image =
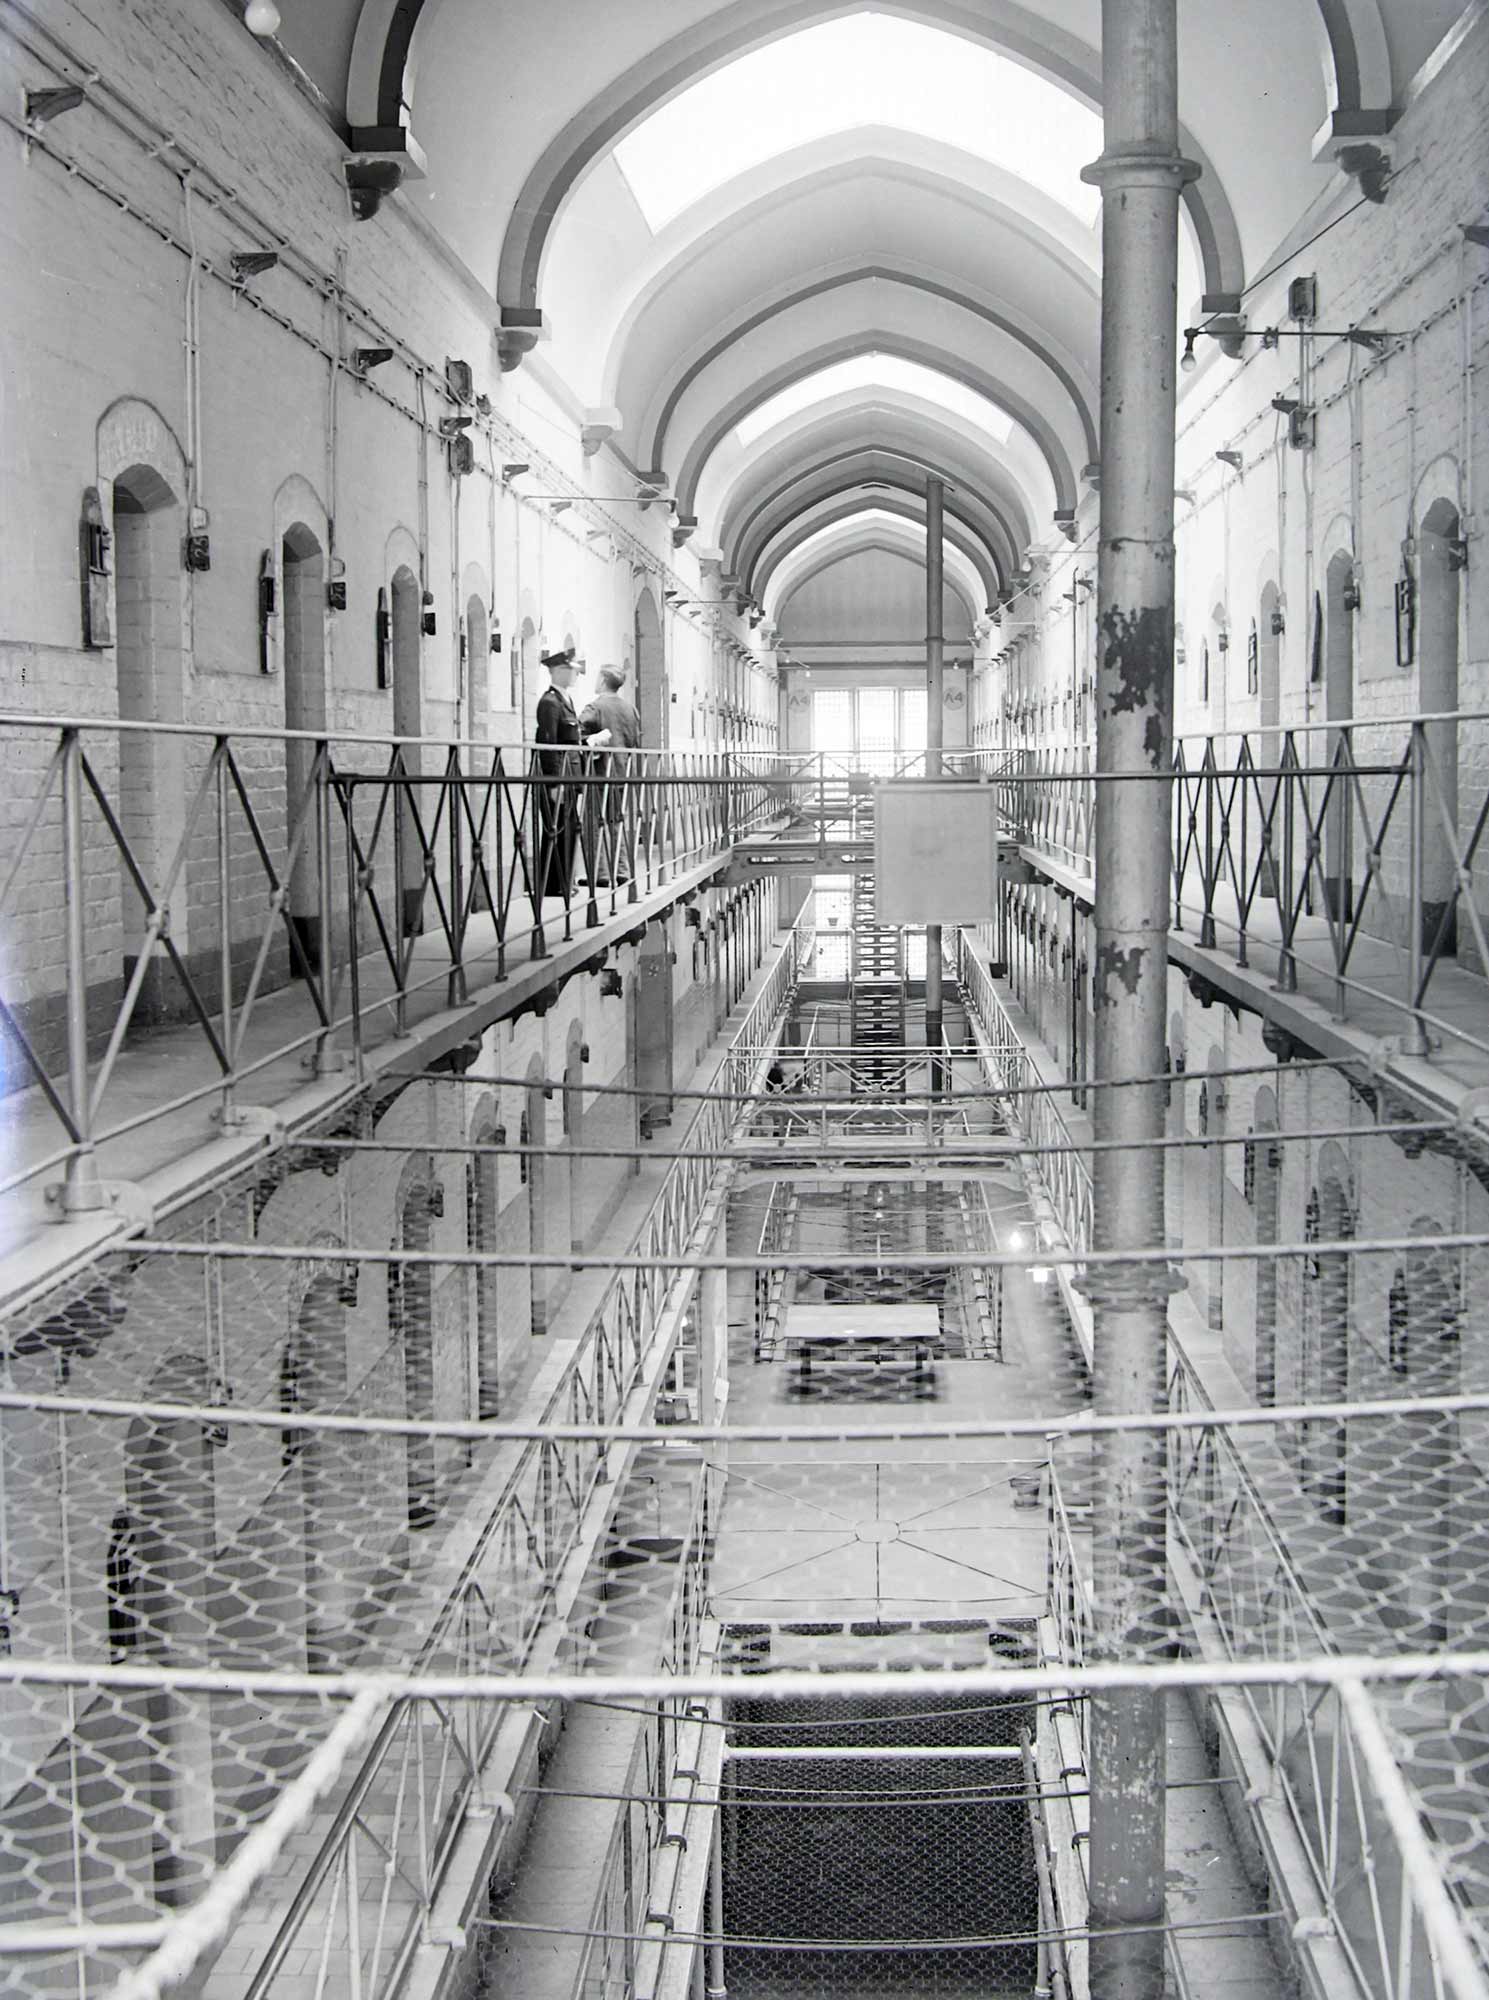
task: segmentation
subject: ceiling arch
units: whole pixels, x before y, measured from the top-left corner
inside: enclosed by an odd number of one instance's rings
[[[783,567],[767,614],[779,628],[788,618],[792,599],[807,586],[843,562],[866,553],[883,553],[923,573],[925,544],[895,522],[864,520],[857,530],[852,522],[825,531],[816,546],[803,545]],[[966,611],[969,626],[975,626],[982,614],[977,598],[980,581],[958,550],[947,553],[943,574],[945,587]],[[784,644],[811,644],[810,638],[784,636]]]
[[[989,304],[974,300],[952,284],[929,275],[881,264],[867,264],[841,272],[815,275],[776,299],[734,317],[705,350],[675,367],[659,411],[639,440],[640,462],[650,467],[662,466],[669,425],[690,386],[747,334],[812,299],[868,280],[892,284],[958,305],[1029,351],[1051,374],[1077,414],[1082,429],[1088,461],[1096,459],[1100,450],[1095,417],[1088,392],[1061,358],[1031,332]]]
[[[916,509],[912,496],[905,493],[865,492],[862,488],[844,493],[820,508],[796,517],[770,544],[749,578],[741,581],[769,615],[780,568],[825,530],[886,515],[902,525],[903,533],[924,560],[926,526],[924,508]],[[978,579],[974,616],[981,616],[983,607],[994,602],[998,589],[998,573],[987,551],[951,516],[944,521],[944,542]]]
[[[679,514],[693,514],[701,480],[713,454],[744,417],[776,393],[810,377],[835,362],[874,352],[920,363],[981,394],[1007,412],[1028,435],[1048,473],[1054,496],[1053,510],[1074,510],[1077,494],[1076,475],[1067,452],[1047,418],[1001,380],[969,366],[962,357],[897,333],[865,335],[856,333],[840,340],[828,341],[773,370],[725,403],[690,445],[673,485]],[[990,447],[979,455],[995,463],[999,454]]]
[[[955,295],[994,308],[1084,381],[1091,402],[1099,374],[1100,248],[1098,235],[1039,190],[954,146],[885,128],[866,128],[812,142],[713,190],[654,235],[646,227],[612,158],[602,163],[577,191],[552,239],[544,280],[545,360],[588,399],[625,408],[633,437],[655,428],[657,365],[705,349],[723,325],[799,285],[803,273],[896,263],[942,283]],[[1196,245],[1186,228],[1180,244],[1186,301],[1192,303],[1199,283]]]
[[[317,10],[330,15],[350,10],[353,24],[324,34],[319,48],[348,50],[344,80],[311,63],[318,85],[344,104],[351,143],[357,148],[407,135],[418,93],[417,62],[427,30],[447,0],[316,0]],[[611,83],[604,106],[572,114],[550,149],[561,162],[582,150],[566,185],[596,153],[656,104],[731,57],[808,24],[856,10],[850,3],[781,4],[781,0],[734,1],[724,32],[715,19],[698,22],[666,44],[667,63],[648,99],[644,90],[645,55]],[[1401,0],[1316,0],[1305,11],[1315,45],[1326,120],[1359,133],[1387,130],[1399,88],[1426,52]],[[1093,50],[1025,8],[1004,7],[991,24],[954,0],[893,10],[987,40],[1095,101]],[[1431,37],[1448,25],[1437,7],[1425,31]],[[588,128],[614,123],[619,113],[624,122],[603,138]],[[540,185],[555,178],[552,164]]]
[[[721,13],[690,27],[637,61],[574,115],[540,153],[516,198],[497,263],[497,296],[503,309],[536,310],[546,247],[561,208],[588,168],[660,104],[732,59],[813,24],[864,11],[862,0],[737,0]],[[1100,106],[1100,52],[1057,24],[1009,0],[878,0],[877,11],[896,14],[994,48],[1067,88],[1080,102]],[[1205,294],[1228,295],[1240,290],[1245,280],[1240,230],[1221,182],[1194,133],[1181,127],[1182,150],[1202,167],[1183,195],[1201,248]]]
[[[923,468],[881,450],[833,454],[795,473],[769,493],[746,516],[725,548],[725,564],[751,594],[758,595],[757,581],[781,539],[793,535],[799,523],[853,504],[874,504],[924,520],[926,482]],[[948,534],[961,535],[986,575],[992,596],[1016,568],[1020,553],[1002,513],[976,493],[953,485],[943,501]]]
[[[720,513],[717,539],[733,571],[743,576],[754,565],[769,540],[801,512],[822,500],[869,484],[923,497],[926,477],[933,472],[948,482],[947,506],[988,551],[1001,576],[1010,578],[1033,539],[1021,496],[984,461],[978,464],[963,435],[948,427],[931,436],[898,421],[867,436],[862,427],[834,417],[768,454]]]

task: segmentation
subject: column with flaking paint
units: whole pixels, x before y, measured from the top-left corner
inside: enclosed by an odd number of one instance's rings
[[[1159,1074],[1164,1068],[1170,842],[1168,781],[1173,679],[1173,493],[1178,202],[1195,170],[1178,151],[1176,0],[1103,0],[1104,154],[1084,175],[1103,189],[1103,254],[1097,767],[1096,790],[1096,1078],[1103,1083]],[[1092,2000],[1161,2000],[1163,1976],[1165,1757],[1163,1700],[1148,1690],[1104,1693],[1090,1704]],[[1159,1657],[1164,1649],[1167,1611],[1165,1463],[1161,1433],[1124,1432],[1099,1441],[1094,1483],[1093,1566],[1096,1647],[1104,1658]],[[1094,1119],[1098,1141],[1128,1143],[1095,1157],[1095,1240],[1101,1249],[1148,1249],[1163,1244],[1163,1095],[1156,1086],[1098,1089]],[[1105,1268],[1091,1290],[1095,1331],[1094,1400],[1101,1411],[1148,1411],[1162,1405],[1165,1381],[1167,1273],[1162,1262]]]

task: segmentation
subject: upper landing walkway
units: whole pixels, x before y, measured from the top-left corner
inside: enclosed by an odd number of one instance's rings
[[[8,1095],[0,1105],[0,1245],[9,1255],[7,1294],[94,1252],[102,1240],[187,1196],[387,1072],[448,1058],[499,1017],[545,1006],[573,972],[615,973],[608,956],[681,899],[770,873],[869,866],[873,781],[922,775],[924,758],[635,753],[627,767],[575,755],[558,770],[520,748],[11,717],[0,719],[7,742],[7,854],[0,889],[7,958],[0,1004]],[[1489,1089],[1486,904],[1480,853],[1489,799],[1465,807],[1454,769],[1489,729],[1479,714],[1182,742],[1171,787],[1175,849],[1172,955],[1201,993],[1264,1015],[1282,1055],[1299,1046],[1371,1068],[1435,1109],[1473,1117]],[[1094,776],[1074,753],[947,752],[947,775],[995,787],[1011,880],[1049,883],[1086,907],[1094,896]]]

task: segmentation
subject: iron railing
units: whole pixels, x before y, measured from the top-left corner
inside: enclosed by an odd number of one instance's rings
[[[1341,1020],[1383,1004],[1402,1018],[1404,1052],[1425,1055],[1438,1038],[1489,1053],[1489,1035],[1435,1005],[1445,967],[1489,971],[1489,795],[1480,776],[1489,739],[1489,710],[1393,718],[1355,718],[1178,739],[1172,760],[1173,924],[1201,945],[1268,974],[1281,992],[1307,991]],[[1000,815],[1005,838],[1080,877],[1094,876],[1095,790],[1088,748],[1074,747],[1017,750],[1001,773]]]
[[[1276,1661],[1279,1676],[1215,1693],[1217,1702],[1239,1704],[1252,1728],[1239,1754],[1261,1759],[1243,1771],[1249,1807],[1281,1806],[1304,1871],[1286,1874],[1287,1891],[1295,1914],[1294,1949],[1306,1954],[1319,1942],[1331,1952],[1330,1968],[1319,1973],[1331,1995],[1343,1990],[1340,1973],[1345,1966],[1363,2000],[1484,2000],[1489,1994],[1489,1965],[1475,1912],[1451,1903],[1454,1874],[1449,1847],[1439,1843],[1413,1774],[1410,1748],[1400,1737],[1392,1744],[1358,1682],[1306,1683],[1285,1672],[1298,1659],[1326,1657],[1332,1648],[1255,1487],[1250,1488],[1233,1439],[1219,1423],[1199,1430],[1170,1431],[1170,1549],[1203,1566],[1222,1542],[1260,1552],[1259,1571],[1237,1596],[1203,1586],[1200,1606],[1211,1616],[1225,1600],[1221,1632],[1227,1655]],[[1085,1544],[1089,1534],[1089,1506],[1072,1500],[1057,1462],[1048,1467],[1048,1607],[1052,1647],[1060,1663],[1078,1668],[1092,1659],[1095,1622]],[[1423,1910],[1431,1900],[1475,1964],[1464,1976],[1452,1976],[1430,1943]],[[1166,1944],[1177,1989],[1184,1991],[1180,1938],[1170,1931]],[[1077,1703],[1085,1772],[1090,1770],[1089,1704]],[[1190,1380],[1182,1357],[1174,1364],[1174,1384]],[[1232,1583],[1247,1564],[1227,1557]],[[1265,1630],[1243,1623],[1260,1611]]]
[[[1008,1099],[1005,1115],[1011,1130],[1035,1152],[1022,1165],[1039,1209],[1041,1196],[1050,1216],[1035,1219],[1041,1244],[1051,1250],[1061,1247],[1046,1225],[1053,1219],[1069,1248],[1079,1252],[1092,1246],[1093,1182],[1088,1158],[1073,1134],[1057,1095],[1038,1092],[1039,1079],[1022,1041],[997,992],[995,981],[964,933],[959,938],[958,977],[965,1002],[981,1028],[992,1069],[991,1082],[1017,1094]]]
[[[421,1663],[443,1661],[455,1648],[466,1671],[499,1671],[527,1664],[552,1620],[558,1579],[571,1562],[589,1504],[606,1473],[607,1445],[603,1439],[537,1439],[525,1445],[498,1505],[484,1525],[459,1583],[433,1627]],[[707,1200],[724,1169],[731,1132],[747,1111],[723,1098],[709,1098],[690,1129],[688,1150],[675,1159],[633,1248],[645,1267],[616,1273],[544,1412],[540,1423],[597,1426],[619,1422],[643,1377],[670,1297],[688,1291],[696,1280],[667,1266],[695,1243]],[[362,1977],[362,2000],[394,1994],[438,1895],[458,1834],[481,1803],[478,1779],[502,1720],[499,1707],[485,1709],[463,1726],[480,1738],[455,1750],[444,1747],[454,1723],[437,1705],[403,1704],[388,1720],[356,1779],[352,1797],[366,1800],[371,1817],[386,1822],[388,1786],[403,1805],[399,1838],[380,1864],[387,1877],[412,1886],[396,1932],[379,1961],[386,1969],[380,1985]],[[351,1897],[357,1867],[351,1851],[364,1835],[359,1811],[343,1807],[323,1839],[247,1989],[246,2000],[269,2000],[289,1955],[315,1935],[327,1885],[338,1884]],[[769,1045],[768,1028],[788,1007],[798,972],[801,941],[794,932],[763,983],[714,1079],[736,1083],[745,1051],[746,1088],[760,1086],[758,1048]],[[406,1786],[401,1775],[418,1739],[430,1730],[441,1740],[438,1787]],[[701,1591],[680,1588],[670,1643],[678,1658],[692,1658],[693,1630],[679,1631],[676,1616],[695,1622],[701,1611]],[[697,1585],[696,1566],[709,1540],[695,1519],[685,1571]],[[698,1506],[708,1506],[705,1483],[700,1481]],[[667,1750],[666,1723],[659,1723],[661,1750]]]
[[[9,716],[0,717],[8,777],[0,916],[8,942],[0,1009],[0,1081],[37,1090],[61,1143],[11,1173],[0,1189],[62,1167],[67,1210],[102,1206],[94,1155],[98,1146],[190,1105],[214,1105],[231,1125],[243,1085],[299,1054],[324,1072],[357,1065],[377,1024],[405,1033],[416,1010],[463,1004],[474,983],[492,982],[622,911],[782,810],[769,756],[532,750],[468,743]],[[125,1047],[149,1026],[191,1023],[209,1077],[143,1110],[126,1112],[115,1088]]]

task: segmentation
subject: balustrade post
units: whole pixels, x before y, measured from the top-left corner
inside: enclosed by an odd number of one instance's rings
[[[230,1067],[221,1090],[218,1118],[223,1129],[239,1124],[243,1117],[236,1105],[232,1077],[235,1069],[232,948],[232,898],[230,836],[228,738],[219,735],[214,742],[216,765],[216,826],[218,857],[218,900],[221,1043]]]
[[[389,780],[392,790],[394,900],[391,905],[394,918],[396,984],[393,1033],[398,1039],[410,1034],[407,1015],[407,970],[411,955],[411,927],[405,883],[406,806],[402,746],[395,745]]]
[[[314,1073],[321,1077],[339,1071],[343,1061],[334,1046],[335,1036],[333,1008],[334,935],[332,911],[332,827],[329,741],[321,738],[316,745],[314,762],[318,939],[318,963],[316,977],[323,1013],[323,1027],[314,1049]]]
[[[1274,990],[1289,993],[1297,991],[1297,972],[1292,940],[1296,914],[1296,900],[1293,888],[1295,856],[1295,811],[1298,788],[1303,781],[1295,775],[1285,780],[1281,764],[1277,783],[1282,787],[1283,827],[1281,881],[1277,899],[1280,923],[1280,949]]]
[[[364,885],[370,885],[370,869],[364,872],[358,865],[354,835],[355,825],[355,783],[349,779],[340,793],[345,827],[346,892],[347,896],[348,989],[352,1044],[352,1061],[357,1080],[362,1081],[364,1074],[364,1036],[361,1006],[360,959],[359,943],[360,929],[359,905]]]
[[[107,1196],[99,1180],[94,1147],[87,1036],[87,959],[85,941],[86,861],[82,807],[85,782],[81,736],[76,728],[63,730],[61,782],[62,790],[63,884],[65,907],[65,992],[69,1114],[74,1132],[74,1149],[66,1167],[60,1195],[61,1210],[68,1215],[95,1211],[106,1205]]]
[[[452,745],[446,769],[445,800],[449,824],[449,902],[452,960],[447,980],[447,1005],[452,1007],[464,1004],[468,996],[468,986],[464,963],[464,948],[466,924],[466,901],[463,830],[465,795],[459,748]]]
[[[1410,827],[1407,986],[1408,1024],[1401,1038],[1401,1052],[1418,1057],[1427,1057],[1432,1049],[1421,1014],[1424,948],[1425,855],[1427,835],[1427,764],[1425,724],[1412,723],[1409,751]]]

